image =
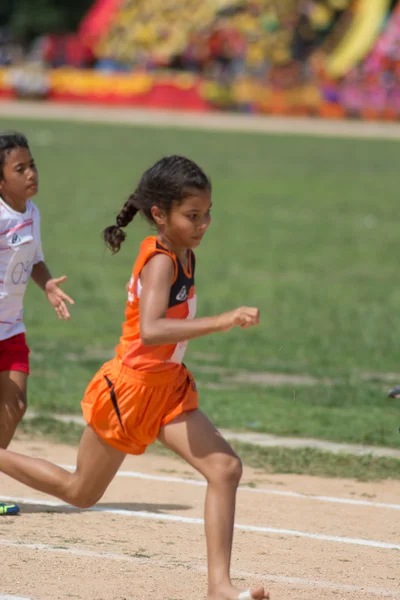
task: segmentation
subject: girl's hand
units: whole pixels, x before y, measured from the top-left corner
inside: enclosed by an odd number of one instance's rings
[[[259,318],[260,314],[259,309],[252,307],[241,307],[231,311],[224,313],[219,316],[219,331],[228,331],[235,327],[248,328],[259,324]]]
[[[63,276],[59,278],[53,278],[47,281],[45,285],[45,292],[47,297],[49,301],[54,307],[57,315],[59,319],[63,319],[67,320],[71,318],[67,307],[65,302],[68,302],[70,304],[74,304],[73,300],[59,288],[59,284],[63,283],[67,278],[66,276]]]

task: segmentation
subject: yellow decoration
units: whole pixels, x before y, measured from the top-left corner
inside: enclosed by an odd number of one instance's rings
[[[329,4],[333,10],[343,10],[348,7],[349,3],[349,0],[329,0]]]
[[[380,30],[381,25],[390,5],[390,0],[359,0],[354,18],[350,28],[333,54],[327,60],[326,66],[329,75],[336,78],[342,76],[352,68],[368,54]]]
[[[277,47],[273,52],[273,59],[276,64],[282,64],[286,63],[290,60],[291,56],[290,49],[282,46],[283,47]]]
[[[10,90],[11,86],[9,84],[9,79],[8,74],[9,76],[9,70],[4,68],[5,69],[0,69],[0,90]]]
[[[154,84],[154,78],[150,75],[146,73],[115,74],[109,75],[89,70],[77,70],[65,68],[51,70],[49,74],[51,88],[56,92],[61,93],[73,93],[79,95],[93,94],[94,95],[106,95],[113,93],[118,96],[144,94],[149,92],[152,88]]]
[[[332,15],[332,11],[326,6],[320,4],[316,4],[312,10],[310,16],[310,20],[313,27],[317,29],[321,29],[327,27],[331,21]]]

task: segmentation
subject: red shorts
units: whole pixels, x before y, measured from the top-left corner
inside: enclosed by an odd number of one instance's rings
[[[29,374],[29,353],[30,351],[27,345],[26,340],[25,333],[21,333],[4,340],[0,340],[0,372],[9,371],[17,371]]]

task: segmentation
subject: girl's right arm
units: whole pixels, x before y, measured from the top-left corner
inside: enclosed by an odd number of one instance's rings
[[[194,319],[176,319],[166,318],[171,285],[174,277],[174,264],[171,258],[164,254],[158,254],[151,258],[142,270],[140,277],[142,286],[140,300],[140,332],[142,343],[148,346],[166,344],[173,344],[217,332],[227,331],[236,326],[246,328],[259,324],[259,309],[251,307],[241,307],[235,310],[211,317],[206,317]]]

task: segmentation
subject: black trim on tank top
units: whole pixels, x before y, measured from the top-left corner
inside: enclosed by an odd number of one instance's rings
[[[194,256],[191,251],[189,259],[191,261],[190,268],[191,274],[190,278],[186,273],[181,263],[177,258],[178,273],[175,281],[172,285],[170,290],[169,305],[168,303],[169,308],[170,308],[179,304],[186,302],[189,296],[190,291],[194,284]]]
[[[175,257],[176,271],[176,278],[171,287],[168,305],[168,308],[170,308],[183,303],[187,301],[191,289],[194,284],[195,260],[195,256],[192,250],[188,250],[188,256],[189,262],[187,271],[185,270],[180,260],[157,240],[156,241],[156,249],[167,252]],[[189,272],[190,276],[186,273]]]

